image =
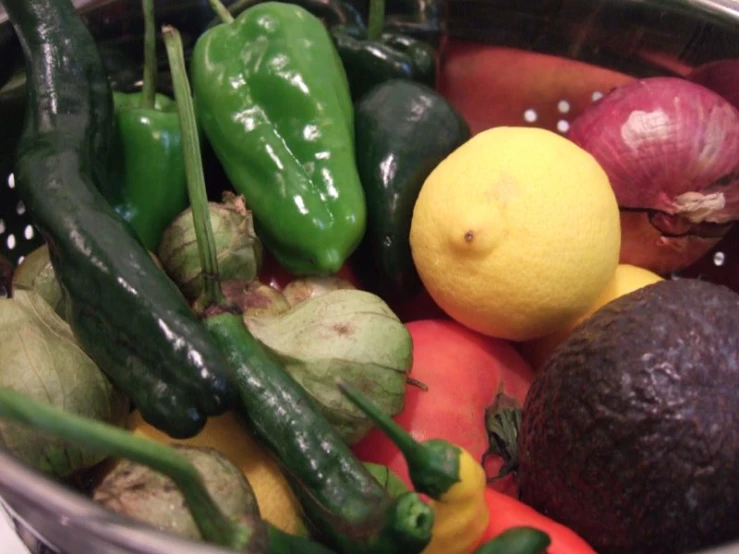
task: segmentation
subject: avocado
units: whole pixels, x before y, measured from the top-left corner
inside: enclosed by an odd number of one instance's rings
[[[671,554],[691,552],[739,537],[739,295],[727,288],[694,278],[658,282],[612,301],[576,327],[568,339],[558,347],[536,377],[524,402],[519,440],[519,481],[521,500],[581,535],[601,554]]]

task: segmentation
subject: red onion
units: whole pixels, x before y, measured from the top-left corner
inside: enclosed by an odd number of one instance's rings
[[[703,65],[695,69],[688,75],[688,79],[713,91],[720,95],[730,102],[735,107],[739,110],[739,59],[729,59],[711,62]]]
[[[615,89],[585,110],[571,125],[568,137],[595,157],[608,175],[621,209],[622,236],[621,263],[637,265],[662,274],[686,267],[712,248],[739,217],[739,111],[722,97],[704,87],[680,78],[654,77],[630,82]]]

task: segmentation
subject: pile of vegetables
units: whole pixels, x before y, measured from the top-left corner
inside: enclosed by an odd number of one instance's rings
[[[516,452],[522,407],[535,374],[510,342],[480,335],[449,319],[402,320],[396,307],[425,293],[411,256],[409,233],[415,200],[430,171],[471,137],[465,118],[435,89],[440,29],[436,2],[417,2],[423,26],[406,26],[385,17],[384,0],[371,1],[368,17],[339,0],[240,1],[229,8],[210,0],[217,18],[195,42],[187,60],[179,30],[166,24],[161,30],[175,97],[157,91],[154,0],[142,0],[146,24],[142,89],[136,93],[114,90],[95,42],[70,0],[1,0],[21,43],[26,61],[26,116],[13,168],[18,191],[45,243],[14,270],[3,264],[0,310],[0,443],[27,464],[69,482],[94,470],[103,474],[90,497],[96,502],[166,531],[250,553],[569,554],[596,552],[578,533],[517,499]],[[688,80],[650,79],[615,90],[573,124],[569,137],[596,157],[610,176],[626,220],[638,211],[639,223],[623,225],[634,242],[657,232],[664,239],[653,252],[624,244],[626,258],[664,273],[686,265],[722,236],[739,216],[739,112],[717,94]],[[232,412],[277,462],[301,507],[306,533],[288,534],[260,516],[259,500],[242,471],[217,450],[170,445],[136,436],[124,427],[131,410],[174,440],[201,434],[208,419]],[[671,122],[669,138],[646,134],[661,123],[629,117],[631,103],[648,104]],[[213,154],[229,184],[217,203],[203,170],[206,152]],[[709,113],[704,120],[687,108],[664,107],[677,86]],[[686,162],[666,170],[633,144],[646,143]],[[707,138],[696,146],[687,142],[698,133]]]

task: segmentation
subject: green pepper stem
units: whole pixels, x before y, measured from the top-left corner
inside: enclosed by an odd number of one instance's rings
[[[359,390],[339,381],[338,385],[341,391],[381,429],[401,451],[407,462],[410,477],[417,491],[424,493],[434,499],[439,500],[448,492],[450,488],[460,481],[460,458],[462,453],[460,448],[444,440],[437,439],[427,440],[422,443],[417,441],[377,407]]]
[[[154,5],[154,0],[142,0],[144,23],[145,30],[144,35],[144,61],[143,84],[142,92],[139,105],[143,108],[153,109],[155,105],[156,84],[157,70],[156,47],[156,35]]]
[[[368,27],[367,36],[369,40],[373,41],[379,39],[382,33],[384,27],[385,11],[385,0],[370,0],[369,7]]]
[[[231,548],[244,548],[251,535],[251,529],[229,519],[219,509],[208,492],[198,471],[189,461],[172,447],[141,437],[137,437],[130,432],[102,422],[72,414],[9,389],[0,388],[0,417],[34,428],[103,455],[128,459],[136,463],[143,464],[171,478],[182,494],[197,526],[206,541]]]
[[[343,381],[339,381],[338,386],[342,392],[384,432],[402,452],[410,465],[420,462],[426,458],[426,450],[423,444],[417,441],[408,433],[370,401],[366,396],[357,389]]]
[[[188,193],[193,215],[194,226],[202,272],[203,292],[198,302],[201,306],[224,305],[226,301],[220,286],[217,254],[210,216],[202,163],[202,159],[191,91],[186,72],[181,36],[176,28],[167,25],[162,28],[173,83],[174,93],[181,125],[182,144],[186,173]]]
[[[234,17],[233,16],[220,0],[208,0],[210,5],[222,22],[226,24],[230,23],[234,21]]]

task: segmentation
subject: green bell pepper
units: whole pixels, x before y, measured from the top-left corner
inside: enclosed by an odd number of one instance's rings
[[[165,229],[173,219],[187,207],[187,194],[184,162],[182,153],[180,123],[175,102],[167,96],[155,93],[156,72],[155,25],[152,0],[143,0],[145,29],[143,90],[139,93],[114,93],[115,129],[113,151],[117,153],[111,157],[111,177],[117,185],[109,200],[119,214],[130,224],[145,247],[151,251],[156,251]]]
[[[187,207],[187,197],[184,162],[182,153],[180,127],[175,101],[164,95],[157,94],[155,107],[146,107],[140,104],[141,93],[126,94],[114,92],[115,120],[114,150],[118,154],[112,157],[112,173],[121,183],[121,199],[114,207],[122,217],[131,224],[144,246],[151,251],[156,251],[164,231],[171,221]]]
[[[255,228],[265,246],[285,269],[296,274],[329,274],[337,272],[362,239],[366,224],[365,201],[354,158],[353,109],[345,74],[329,34],[319,19],[300,6],[276,2],[266,2],[250,7],[234,19],[221,4],[218,9],[224,23],[208,29],[196,42],[191,61],[192,84],[198,121],[235,189],[244,196],[255,217]]]

